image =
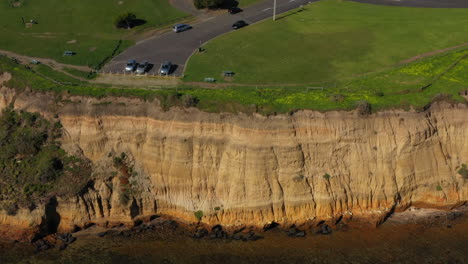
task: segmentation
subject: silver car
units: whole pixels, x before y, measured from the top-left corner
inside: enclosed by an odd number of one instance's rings
[[[160,74],[162,75],[166,75],[170,74],[171,69],[172,67],[172,63],[169,61],[164,61],[161,66],[160,70]]]
[[[188,30],[192,28],[190,25],[184,24],[178,24],[173,26],[173,31],[177,33],[180,32]]]
[[[133,59],[131,60],[129,60],[126,65],[125,67],[125,71],[129,72],[133,72],[135,69],[137,65],[137,62]]]
[[[136,72],[138,74],[144,74],[146,71],[148,67],[148,62],[142,62],[144,63],[139,63],[137,67]]]

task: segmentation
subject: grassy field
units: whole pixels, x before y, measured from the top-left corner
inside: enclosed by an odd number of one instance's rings
[[[135,32],[144,28],[168,24],[187,15],[172,7],[167,0],[101,0],[97,1],[89,0],[64,0],[60,1],[48,0],[35,1],[31,0],[20,0],[18,7],[12,7],[13,0],[0,1],[0,49],[11,51],[26,55],[50,58],[69,64],[97,66],[107,57],[114,53],[118,53],[133,44],[131,37]],[[145,19],[146,23],[131,30],[119,29],[114,28],[113,22],[117,15],[127,11],[135,13],[138,19]],[[70,50],[76,52],[76,56],[66,57],[62,56],[64,50]],[[39,24],[27,25],[23,24],[22,17],[27,22],[32,19],[36,20]],[[120,44],[119,39],[124,39]]]
[[[0,73],[6,71],[12,73],[13,77],[6,85],[20,90],[27,87],[40,91],[52,91],[59,92],[66,91],[71,94],[98,97],[114,96],[135,97],[150,100],[158,99],[166,109],[172,106],[184,106],[187,97],[196,98],[196,107],[209,112],[256,112],[264,114],[285,113],[301,109],[309,109],[321,111],[355,109],[362,101],[370,104],[372,111],[394,108],[414,109],[422,109],[434,100],[445,99],[467,103],[460,93],[468,88],[468,46],[452,51],[443,53],[408,64],[383,71],[349,79],[338,82],[330,82],[322,84],[323,89],[314,89],[306,85],[283,86],[279,85],[253,86],[232,85],[227,87],[221,86],[216,89],[210,89],[185,85],[177,87],[170,87],[163,89],[144,89],[137,87],[115,87],[84,82],[80,82],[73,85],[60,85],[45,78],[4,57],[0,57]],[[62,77],[56,74],[50,76]]]
[[[468,41],[468,9],[446,9],[408,8],[381,6],[334,0],[327,0],[307,5],[303,10],[299,9],[287,13],[275,22],[268,20],[222,36],[209,42],[205,46],[206,52],[195,54],[189,61],[185,75],[186,81],[202,81],[204,77],[213,77],[222,82],[221,71],[226,70],[233,70],[236,74],[233,82],[251,84],[276,84],[305,83],[316,84],[348,78],[361,74],[383,69],[417,55],[462,44]]]

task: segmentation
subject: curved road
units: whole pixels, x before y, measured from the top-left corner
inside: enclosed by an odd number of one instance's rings
[[[139,42],[114,58],[104,67],[103,72],[123,72],[125,63],[130,59],[134,59],[139,62],[148,61],[154,65],[149,71],[151,75],[157,73],[161,62],[166,60],[171,61],[175,65],[173,74],[180,76],[183,72],[186,62],[193,52],[202,44],[222,34],[233,30],[230,26],[237,20],[244,20],[250,24],[272,17],[272,12],[273,0],[267,0],[244,9],[244,11],[234,15],[226,14],[209,18],[202,22],[192,25],[193,29],[180,33],[168,32]],[[353,0],[353,1],[365,3],[398,6],[421,7],[444,8],[468,8],[468,0]],[[320,0],[277,0],[277,15],[299,7]]]

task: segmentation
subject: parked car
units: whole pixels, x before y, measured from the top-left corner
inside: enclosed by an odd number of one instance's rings
[[[166,75],[170,74],[171,69],[172,67],[172,63],[169,61],[164,61],[161,66],[160,70],[160,74],[162,75]]]
[[[173,31],[177,33],[182,32],[188,30],[192,28],[190,25],[184,24],[178,24],[173,26]]]
[[[133,59],[131,60],[129,60],[126,65],[125,67],[125,71],[129,72],[133,72],[135,69],[137,65],[137,62]]]
[[[144,74],[146,71],[148,67],[148,62],[142,62],[144,63],[139,63],[137,67],[136,72],[138,74]]]
[[[236,14],[242,11],[243,10],[237,7],[232,7],[228,9],[228,13],[231,14]]]
[[[233,30],[234,29],[239,29],[248,25],[245,21],[241,20],[240,20],[236,22],[232,25]]]

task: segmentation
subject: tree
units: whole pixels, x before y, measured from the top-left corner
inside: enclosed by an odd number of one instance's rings
[[[129,29],[132,27],[133,23],[136,19],[136,15],[130,12],[126,12],[126,13],[121,14],[115,19],[114,24],[117,28],[125,28]]]
[[[197,9],[208,8],[216,8],[222,5],[224,1],[225,0],[194,0],[194,5]]]

